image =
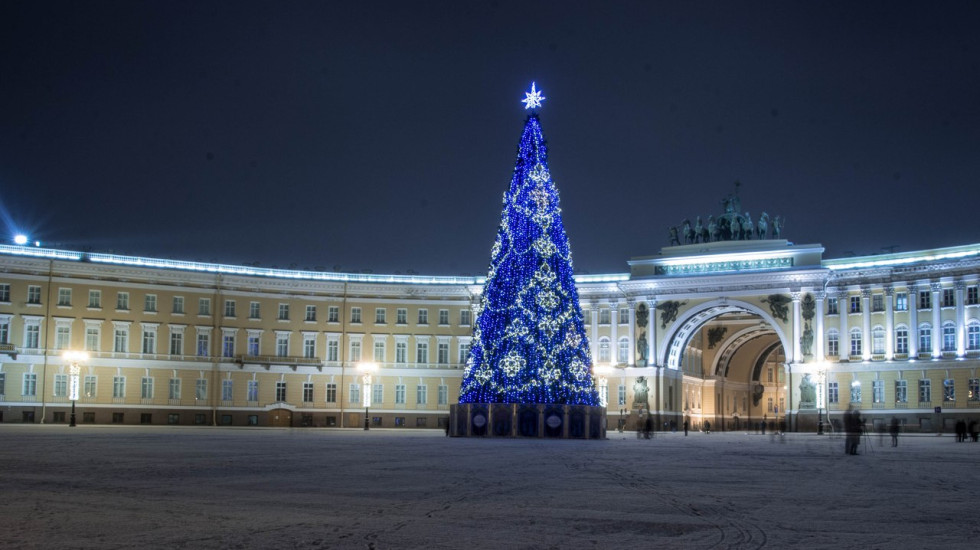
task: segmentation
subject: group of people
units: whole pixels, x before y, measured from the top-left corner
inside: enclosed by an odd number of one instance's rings
[[[960,419],[956,423],[955,427],[956,439],[957,442],[966,442],[968,439],[974,442],[978,442],[980,439],[980,426],[976,420],[971,421],[968,426],[965,420]]]

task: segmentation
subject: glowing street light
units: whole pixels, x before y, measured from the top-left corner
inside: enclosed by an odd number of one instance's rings
[[[27,244],[28,240],[28,236],[21,234],[19,234],[14,237],[14,243],[18,245],[23,245]]]
[[[69,363],[69,398],[71,402],[71,409],[69,427],[76,427],[76,414],[75,410],[77,401],[79,396],[79,378],[80,370],[79,363],[88,361],[89,357],[88,353],[81,351],[66,351],[63,355],[64,360]]]
[[[374,363],[365,362],[357,364],[357,370],[362,373],[363,390],[363,405],[365,408],[365,417],[364,430],[369,430],[370,423],[369,410],[371,403],[371,393],[370,389],[372,382],[372,374],[378,370],[378,365]]]
[[[593,371],[598,377],[600,403],[602,407],[607,407],[608,403],[608,376],[612,373],[613,369],[610,365],[606,364],[594,366]]]

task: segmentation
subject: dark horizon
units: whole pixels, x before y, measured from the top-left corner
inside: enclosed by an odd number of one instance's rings
[[[742,210],[786,217],[785,238],[798,244],[823,244],[828,259],[980,243],[980,227],[974,221],[978,192],[980,125],[980,4],[957,3],[925,8],[918,3],[656,3],[412,4],[270,3],[156,2],[5,2],[0,8],[0,206],[5,242],[20,230],[48,246],[211,262],[348,271],[484,275],[525,114],[521,100],[533,80],[546,98],[540,115],[577,273],[625,273],[629,257],[654,255],[668,243],[667,226],[721,212],[720,202],[739,180]]]

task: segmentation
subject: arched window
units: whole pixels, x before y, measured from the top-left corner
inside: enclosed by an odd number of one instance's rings
[[[908,328],[902,324],[895,328],[895,353],[900,354],[908,354],[909,350],[909,339]]]
[[[621,364],[629,364],[629,337],[621,337],[618,342],[618,347],[617,362]]]
[[[839,355],[839,337],[837,329],[830,329],[827,333],[827,338],[826,355],[828,356],[835,357]]]
[[[885,354],[885,340],[886,336],[884,327],[879,325],[872,328],[872,353],[878,355]]]
[[[599,363],[606,363],[610,362],[610,341],[608,337],[601,337],[599,340]]]
[[[980,321],[974,319],[969,322],[967,328],[967,349],[973,351],[980,350]]]
[[[850,356],[862,356],[862,332],[860,328],[855,328],[850,330]]]
[[[926,323],[919,326],[919,353],[931,353],[932,349],[932,329],[930,324]]]
[[[947,352],[956,352],[956,330],[955,323],[948,321],[942,325],[942,334],[943,338],[942,342],[942,351]]]

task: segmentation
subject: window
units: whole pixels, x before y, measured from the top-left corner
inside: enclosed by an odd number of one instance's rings
[[[287,357],[289,354],[289,333],[277,333],[276,340],[276,355],[279,357]]]
[[[928,353],[932,351],[932,336],[931,325],[925,324],[920,326],[919,331],[919,353]]]
[[[403,364],[407,362],[407,342],[402,341],[400,342],[396,342],[396,347],[395,362]]]
[[[402,325],[407,324],[407,309],[403,308],[396,308],[396,324]]]
[[[37,375],[33,373],[25,373],[23,376],[22,392],[22,396],[36,396],[37,382]]]
[[[767,367],[767,382],[771,384],[772,383],[774,382],[774,368],[770,366],[771,367]]]
[[[254,380],[247,380],[247,401],[254,402],[258,401],[258,381]]]
[[[305,334],[303,337],[303,354],[304,358],[313,359],[315,358],[316,340],[315,335],[309,334]]]
[[[155,328],[144,328],[142,334],[142,354],[156,354],[156,349],[155,345],[156,341],[156,332]]]
[[[69,326],[57,326],[55,330],[55,349],[62,350],[70,348],[70,336],[71,334]]]
[[[908,297],[907,293],[901,292],[897,292],[895,295],[895,311],[907,311],[908,307]]]
[[[955,323],[947,321],[942,325],[942,351],[947,352],[956,352],[956,334]]]
[[[59,288],[58,295],[58,299],[57,306],[70,307],[71,305],[71,298],[72,290],[69,288]]]
[[[907,403],[908,398],[907,394],[908,390],[906,380],[896,380],[895,385],[895,399],[896,403]]]
[[[360,404],[360,385],[352,382],[349,386],[349,392],[348,390],[349,398],[349,402],[355,404]]]
[[[830,356],[835,357],[839,355],[839,336],[837,331],[833,329],[827,331],[827,346],[826,355]]]
[[[195,380],[195,399],[200,400],[207,400],[207,379],[202,379]]]
[[[66,397],[68,394],[67,390],[68,382],[68,375],[64,374],[56,374],[54,378],[54,391],[53,395],[56,397]]]
[[[157,312],[157,296],[153,294],[146,294],[144,301],[144,311],[146,312],[153,313]]]
[[[967,349],[973,351],[980,350],[980,321],[974,320],[969,322],[967,329]]]
[[[384,385],[380,384],[373,385],[372,396],[373,403],[379,405],[383,403],[383,386]]]
[[[417,389],[416,404],[423,405],[427,404],[427,386],[423,384],[417,385]]]
[[[443,326],[449,324],[449,311],[442,308],[439,312],[439,325]]]
[[[874,294],[872,297],[872,312],[880,312],[884,311],[884,296],[881,294]]]
[[[197,333],[197,356],[203,357],[207,357],[209,354],[210,342],[209,333]]]
[[[117,326],[114,331],[114,344],[113,351],[117,353],[124,353],[128,352],[128,328]]]
[[[626,405],[626,386],[622,384],[618,386],[618,405]]]
[[[927,379],[922,379],[924,380],[919,380],[919,395],[918,395],[920,403],[927,403],[931,402],[931,380]]]
[[[169,380],[169,385],[168,398],[171,400],[179,400],[181,397],[181,380],[178,378],[173,378]]]
[[[330,403],[336,403],[337,399],[337,384],[333,383],[326,384],[325,398],[325,402]]]
[[[397,384],[395,387],[395,404],[405,404],[406,396],[406,386],[403,384]]]
[[[225,300],[224,305],[224,316],[227,318],[236,318],[236,300]]]
[[[312,382],[303,382],[303,403],[312,403],[314,400],[314,386]]]
[[[629,324],[629,308],[622,308],[619,310],[618,323],[621,324]]]
[[[882,380],[874,380],[872,383],[873,403],[884,403],[884,384]]]
[[[172,304],[173,314],[183,315],[185,313],[184,308],[184,297],[180,296],[174,296],[172,299]]]
[[[183,333],[176,331],[172,331],[170,335],[170,355],[183,355]]]
[[[247,355],[254,356],[260,356],[260,337],[258,334],[250,333],[247,338]]]
[[[39,349],[40,337],[40,326],[36,323],[27,323],[25,326],[25,336],[24,340],[25,344],[24,348],[33,349]]]
[[[116,309],[119,310],[125,311],[129,310],[129,292],[117,292],[117,300]]]
[[[118,424],[124,423],[124,413],[118,413],[114,412],[113,414],[112,412],[112,423],[117,424]]]
[[[437,397],[438,401],[438,405],[448,405],[448,386],[444,385],[440,385],[438,388],[438,395]]]
[[[610,341],[608,337],[600,337],[599,342],[599,350],[598,357],[600,363],[606,363],[610,362],[611,358]]]
[[[449,364],[449,342],[439,342],[437,345],[437,364]]]
[[[125,397],[125,377],[119,376],[113,376],[113,390],[112,397],[115,399],[121,399]]]
[[[350,322],[353,324],[360,324],[362,321],[362,314],[361,316],[362,311],[360,307],[351,307],[351,318]]]
[[[143,377],[141,380],[141,399],[153,399],[153,378],[149,377]]]
[[[772,397],[768,397],[767,400],[767,406],[766,408],[767,412],[772,413],[773,411],[774,402]]]
[[[384,363],[386,354],[385,343],[383,340],[374,340],[374,362],[379,363]]]
[[[624,337],[619,339],[618,346],[617,358],[617,362],[621,364],[629,363],[629,337]]]
[[[861,356],[862,352],[862,333],[861,329],[855,328],[850,330],[850,356]]]
[[[101,290],[89,290],[88,307],[89,308],[97,309],[101,308]]]
[[[850,306],[849,309],[849,313],[861,313],[861,296],[849,296],[849,302]]]
[[[289,320],[289,304],[278,304],[278,320],[283,320],[281,321]]]
[[[235,347],[235,335],[232,333],[224,333],[222,341],[222,356],[228,358],[234,357]]]
[[[895,332],[895,352],[899,354],[909,354],[909,340],[908,329],[903,326],[899,326]]]
[[[339,306],[328,306],[328,317],[327,321],[330,323],[339,323]]]
[[[420,364],[424,364],[428,363],[428,342],[417,342],[417,352],[416,363]]]
[[[931,309],[931,291],[919,291],[919,309]]]
[[[28,285],[28,293],[27,304],[41,304],[41,287],[37,285]]]
[[[386,308],[376,308],[375,313],[376,313],[375,318],[375,324],[386,324]]]
[[[251,301],[249,307],[249,318],[257,320],[260,319],[260,302]]]
[[[416,324],[423,325],[428,325],[428,313],[427,309],[418,309],[418,323]]]
[[[316,305],[306,305],[305,319],[303,319],[307,322],[316,322]]]
[[[472,312],[468,309],[464,309],[460,311],[460,326],[467,326],[471,325],[471,320]]]
[[[980,287],[976,286],[970,286],[966,288],[967,292],[967,305],[977,305],[980,301]]]
[[[851,383],[850,400],[851,403],[860,403],[862,400],[862,390],[860,382],[855,380]]]
[[[955,290],[951,288],[947,288],[942,290],[942,307],[946,308],[951,307],[955,307]]]
[[[885,354],[885,349],[886,334],[884,328],[880,326],[875,326],[872,330],[872,353],[878,355]]]
[[[361,361],[361,340],[351,340],[350,345],[350,361],[355,363]]]
[[[835,297],[831,297],[827,299],[827,315],[834,315],[838,314],[838,299]]]
[[[83,396],[87,398],[92,398],[96,396],[97,390],[97,377],[94,375],[85,375],[83,382]],[[3,392],[2,387],[0,387],[0,396]]]
[[[211,316],[211,302],[210,298],[199,298],[198,311],[198,315],[203,316]]]
[[[945,379],[943,382],[943,402],[955,402],[955,384],[953,379]]]
[[[600,309],[599,316],[599,323],[605,325],[610,324],[610,310],[606,309]]]
[[[327,361],[335,362],[339,360],[339,341],[336,339],[330,339],[327,343]]]
[[[282,381],[277,381],[275,389],[276,394],[275,398],[276,402],[286,402],[286,382]]]
[[[980,378],[972,378],[968,380],[968,400],[976,402],[976,401],[980,401]],[[0,394],[2,394],[2,388],[0,388]]]
[[[461,342],[459,345],[459,357],[458,364],[465,364],[468,362],[470,353],[471,345],[469,342]]]
[[[0,283],[0,302],[9,303],[10,301],[10,287],[9,283]]]
[[[834,404],[839,403],[839,386],[838,382],[829,382],[828,385],[828,403]]]

